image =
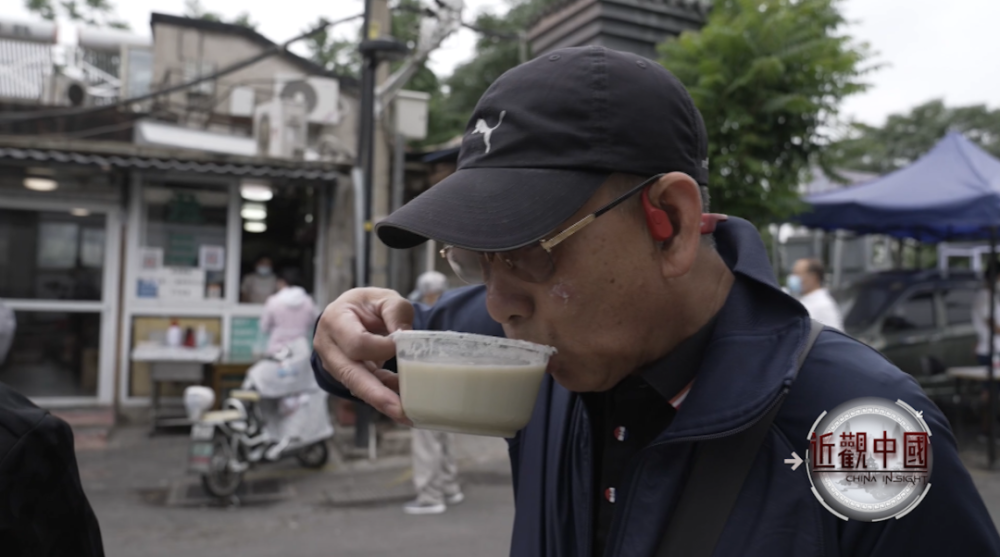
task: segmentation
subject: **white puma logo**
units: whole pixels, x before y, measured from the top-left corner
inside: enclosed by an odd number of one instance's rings
[[[497,125],[492,127],[489,126],[485,119],[479,119],[476,124],[473,134],[480,133],[484,134],[484,140],[486,147],[485,153],[489,153],[491,148],[491,136],[494,130],[496,130],[501,124],[506,111],[501,111]]]

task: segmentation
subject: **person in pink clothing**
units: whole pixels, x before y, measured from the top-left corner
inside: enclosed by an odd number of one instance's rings
[[[277,283],[278,291],[267,299],[260,323],[260,332],[269,336],[267,353],[272,354],[299,338],[311,339],[313,328],[319,313],[314,301],[302,287],[299,273],[294,269],[286,269],[281,275]]]

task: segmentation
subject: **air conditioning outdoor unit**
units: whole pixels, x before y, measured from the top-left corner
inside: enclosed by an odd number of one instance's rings
[[[259,105],[254,109],[254,136],[257,142],[257,152],[259,156],[279,158],[300,159],[304,157],[307,139],[307,125],[306,108],[302,103],[275,99],[270,102]]]
[[[41,103],[52,106],[70,106],[74,107],[89,106],[93,103],[86,83],[54,71],[44,82]]]
[[[309,123],[324,125],[336,125],[340,122],[339,97],[339,81],[331,78],[309,76],[305,77],[297,76],[284,76],[278,75],[275,81],[275,97],[287,100],[298,100],[306,106],[306,112]]]

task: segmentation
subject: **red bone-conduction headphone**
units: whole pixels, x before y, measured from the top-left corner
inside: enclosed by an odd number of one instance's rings
[[[642,193],[642,201],[648,227],[655,241],[664,241],[673,236],[674,232],[673,227],[666,212],[653,206],[650,202],[648,192],[650,188],[646,188]],[[723,221],[729,218],[725,215],[712,213],[703,213],[701,219],[700,234],[709,234],[714,232],[719,221]]]

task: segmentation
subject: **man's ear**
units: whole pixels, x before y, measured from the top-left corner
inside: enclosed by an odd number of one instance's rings
[[[688,272],[693,265],[701,243],[701,226],[702,204],[700,189],[695,180],[686,174],[679,172],[672,172],[663,176],[644,191],[651,206],[666,213],[670,221],[673,235],[663,243],[661,268],[665,278],[672,278],[682,276]]]

